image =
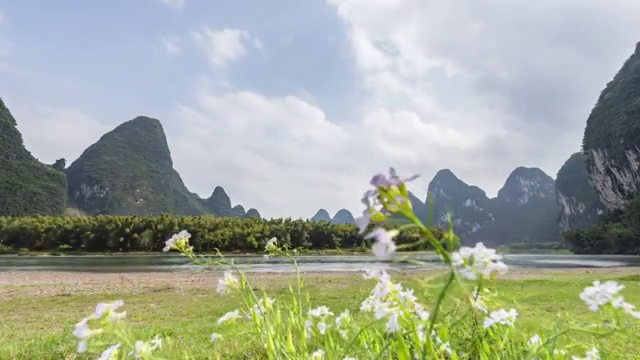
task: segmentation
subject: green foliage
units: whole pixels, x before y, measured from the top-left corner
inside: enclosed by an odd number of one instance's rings
[[[38,162],[24,147],[22,136],[16,127],[16,121],[0,98],[0,216],[37,215],[54,215],[61,214],[66,206],[66,178],[64,174],[53,167]]]
[[[566,242],[575,253],[582,254],[631,254],[636,255],[640,254],[640,194],[637,194],[633,200],[628,203],[624,211],[617,211],[609,213],[602,217],[597,225],[587,229],[570,231],[563,233],[563,237]]]
[[[117,126],[113,131],[102,136],[100,140],[86,149],[80,157],[70,165],[66,172],[69,184],[68,189],[69,197],[76,207],[91,215],[105,214],[116,215],[151,215],[163,213],[186,215],[199,215],[207,213],[198,197],[188,191],[177,172],[173,169],[173,165],[163,128],[158,120],[141,116]]]
[[[640,122],[636,120],[640,117],[640,46],[637,45],[634,53],[627,60],[622,67],[601,93],[596,104],[587,120],[582,146],[585,151],[593,149],[605,149],[611,158],[619,164],[626,161],[625,150],[631,149],[640,144]]]
[[[282,244],[292,248],[328,249],[365,247],[369,244],[358,232],[356,225],[286,219],[265,220],[254,217],[244,219],[238,218],[216,218],[207,216],[189,217],[175,217],[163,215],[154,217],[118,216],[73,217],[10,217],[0,218],[0,237],[3,241],[3,245],[15,249],[24,248],[37,251],[56,250],[98,252],[157,251],[164,247],[164,242],[175,233],[183,229],[192,233],[191,243],[196,251],[212,252],[217,249],[221,251],[245,251],[249,252],[262,251],[267,240],[276,236]],[[403,229],[397,239],[397,244],[409,244],[415,242],[418,236],[417,229]],[[426,244],[408,248],[411,250],[431,250]],[[442,231],[433,228],[433,233],[440,239],[444,238]]]
[[[390,177],[379,176],[372,183],[377,184],[375,192],[366,192],[367,218],[378,224],[369,235],[377,240],[371,249],[378,257],[390,256],[397,249],[393,241],[400,231],[385,229],[384,225],[387,215],[380,212],[380,206],[390,214],[401,214],[410,219],[420,242],[431,244],[447,268],[446,273],[427,279],[417,291],[395,281],[384,271],[367,271],[364,279],[375,279],[376,284],[354,313],[348,306],[340,315],[312,298],[297,266],[296,253],[289,250],[290,239],[272,238],[266,243],[264,249],[267,255],[288,258],[296,267],[296,285],[289,287],[289,299],[269,297],[266,291],[251,284],[243,272],[221,254],[219,259],[201,258],[190,244],[191,234],[182,230],[167,241],[165,251],[176,250],[190,259],[194,264],[212,266],[229,265],[241,276],[227,270],[218,280],[216,291],[221,296],[240,295],[232,300],[234,309],[221,316],[210,334],[211,346],[210,354],[221,358],[220,350],[230,348],[228,339],[237,336],[242,338],[251,358],[281,359],[377,359],[575,359],[588,347],[587,358],[612,358],[617,349],[600,349],[596,344],[580,343],[581,335],[589,335],[594,340],[604,339],[618,333],[628,337],[636,333],[636,322],[640,315],[633,304],[626,302],[620,291],[625,286],[612,281],[601,283],[597,280],[578,295],[591,311],[603,313],[604,319],[584,326],[574,321],[557,322],[552,328],[541,327],[544,322],[537,322],[533,329],[520,326],[520,313],[513,307],[502,307],[491,288],[496,275],[505,273],[508,268],[494,250],[478,244],[454,252],[443,247],[445,243],[420,221],[412,210],[405,184],[399,180],[394,170],[390,168]],[[77,339],[79,353],[89,349],[102,352],[101,358],[123,359],[131,348],[133,356],[142,359],[176,358],[168,354],[181,352],[187,358],[194,358],[192,346],[186,345],[184,332],[176,339],[175,332],[156,335],[151,341],[139,340],[139,335],[123,321],[128,313],[118,310],[125,303],[120,300],[112,303],[102,303],[96,306],[96,312],[75,325],[73,334]],[[253,348],[248,340],[256,337],[263,347]],[[350,298],[344,296],[348,288],[340,290],[342,303]],[[518,296],[525,300],[532,294],[520,291]],[[429,281],[445,277],[442,282]],[[452,239],[448,231],[444,238]]]

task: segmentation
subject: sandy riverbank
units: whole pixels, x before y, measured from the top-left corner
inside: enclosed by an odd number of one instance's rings
[[[61,296],[103,293],[127,293],[136,294],[160,291],[174,291],[178,292],[196,289],[214,289],[220,273],[208,272],[164,272],[142,273],[93,273],[71,272],[38,272],[18,271],[0,273],[0,301],[23,297]],[[640,273],[640,269],[629,267],[609,268],[542,269],[513,269],[500,278],[513,279],[540,278],[555,278],[561,276],[577,276],[584,274],[585,278],[614,277]],[[286,281],[293,278],[294,274],[270,273],[255,273],[246,275],[251,283],[256,284],[274,281]],[[341,278],[359,276],[357,272],[323,272],[321,273],[306,273],[302,277],[316,279],[329,278],[337,280]],[[421,272],[395,272],[407,276],[420,276]]]

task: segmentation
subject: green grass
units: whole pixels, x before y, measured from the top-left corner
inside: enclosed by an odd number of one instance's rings
[[[253,359],[264,350],[258,337],[246,334],[234,337],[232,333],[248,329],[242,324],[217,327],[215,322],[221,315],[238,307],[240,303],[238,296],[218,296],[213,288],[191,288],[180,290],[163,288],[152,289],[143,293],[113,293],[41,297],[37,298],[16,298],[3,302],[0,308],[0,359],[96,359],[96,354],[74,357],[75,343],[70,334],[75,323],[92,312],[96,303],[121,299],[125,301],[129,325],[142,340],[148,340],[158,333],[172,336],[179,342],[183,342],[194,359]],[[500,304],[489,304],[490,308],[500,306],[516,308],[521,315],[515,323],[523,337],[529,337],[544,326],[551,326],[555,321],[563,325],[587,325],[594,322],[603,323],[605,314],[592,313],[578,297],[579,293],[594,280],[591,274],[558,276],[552,279],[498,280],[488,284],[489,288],[497,291]],[[311,295],[312,306],[327,305],[337,314],[347,307],[356,315],[361,302],[374,284],[356,275],[337,275],[333,277],[306,277],[306,289]],[[640,344],[640,338],[630,333],[618,333],[606,338],[595,339],[604,359],[640,359],[636,354]],[[391,274],[393,278],[416,290],[416,295],[426,304],[434,304],[440,279],[435,278],[421,285],[425,275],[421,275],[422,279],[406,274],[395,276]],[[262,288],[279,301],[287,301],[289,297],[288,287],[295,279],[278,277],[264,280],[253,287]],[[639,276],[626,276],[615,279],[626,286],[623,293],[627,302],[640,305]],[[221,342],[212,344],[207,336],[214,331],[228,336]],[[584,335],[576,335],[575,339],[590,347],[593,339]],[[13,291],[20,291],[21,286],[11,286]],[[626,322],[638,321],[629,317]]]

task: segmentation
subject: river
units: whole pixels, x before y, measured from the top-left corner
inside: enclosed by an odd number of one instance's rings
[[[117,255],[107,256],[103,255],[61,256],[24,256],[6,255],[0,256],[0,272],[13,271],[50,271],[73,272],[143,272],[211,270],[212,268],[193,265],[184,256],[169,254],[152,255]],[[342,272],[359,271],[365,269],[410,270],[442,267],[441,262],[436,255],[429,254],[425,255],[396,256],[396,260],[405,258],[422,262],[418,264],[408,261],[396,262],[363,255],[352,256],[344,255],[322,256],[301,256],[297,258],[300,271]],[[624,267],[640,267],[640,256],[608,255],[593,255],[517,254],[519,255],[504,255],[504,262],[513,268],[552,269]],[[265,258],[261,256],[241,256],[225,258],[233,261],[238,267],[247,272],[291,272],[295,270],[291,263],[281,258]],[[212,270],[223,270],[229,266],[216,266]]]

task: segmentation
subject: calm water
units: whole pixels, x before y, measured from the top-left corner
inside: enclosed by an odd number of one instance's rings
[[[207,270],[207,268],[192,265],[183,256],[169,255],[125,255],[103,256],[66,256],[62,257],[52,256],[35,257],[6,255],[0,257],[0,271],[39,271],[126,272],[182,271]],[[301,271],[320,271],[329,272],[360,271],[367,269],[408,270],[429,267],[435,268],[441,266],[439,258],[434,255],[412,255],[409,259],[423,261],[422,265],[408,262],[396,262],[380,260],[370,256],[303,256],[298,258]],[[640,267],[640,256],[604,255],[589,256],[583,255],[553,255],[537,254],[535,255],[506,255],[504,260],[508,266],[518,268],[565,268],[588,267],[617,267],[621,266]],[[294,272],[293,266],[281,259],[275,258],[266,259],[260,256],[244,256],[242,257],[229,257],[241,268],[249,272]],[[214,270],[224,270],[225,266],[217,266]]]

